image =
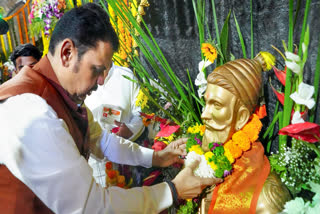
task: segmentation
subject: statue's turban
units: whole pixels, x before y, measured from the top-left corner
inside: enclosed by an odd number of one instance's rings
[[[265,69],[266,65],[263,59],[260,54],[253,59],[240,59],[229,62],[223,65],[216,68],[207,78],[208,84],[212,84],[217,85],[229,91],[237,97],[248,109],[251,113],[253,111],[257,103],[259,98],[262,79],[261,75],[261,71]]]

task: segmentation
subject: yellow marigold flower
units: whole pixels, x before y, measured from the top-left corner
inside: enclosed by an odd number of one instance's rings
[[[217,168],[216,164],[213,162],[209,162],[211,163],[208,163],[213,170],[216,170]]]
[[[215,155],[210,151],[208,152],[207,152],[204,154],[207,161]]]
[[[132,4],[131,5],[131,12],[134,17],[138,16],[137,15],[137,8],[138,4],[137,6],[137,0],[133,0]]]
[[[173,141],[175,136],[174,133],[169,136],[165,138],[170,142],[172,142]]]
[[[141,89],[140,88],[138,95],[136,99],[136,106],[140,106],[142,108],[140,109],[148,108],[147,101],[148,103],[148,96],[144,94],[143,90]],[[148,89],[144,89],[147,91],[148,91]]]
[[[224,154],[227,158],[229,161],[231,165],[235,160],[232,155],[230,151],[228,150],[230,149],[225,148],[225,150]]]
[[[212,44],[208,43],[203,43],[201,49],[202,52],[206,58],[207,59],[213,63],[214,61],[217,57],[217,51],[216,49]]]
[[[192,134],[194,129],[192,128],[194,127],[188,127],[187,133],[191,133]]]
[[[232,139],[233,143],[237,145],[242,151],[246,151],[250,149],[251,145],[251,142],[247,135],[242,131],[241,130],[239,131],[234,134],[233,133]]]
[[[167,145],[170,143],[167,141],[161,141]]]
[[[191,148],[189,150],[189,152],[193,151],[198,154],[201,155],[203,155],[203,151],[201,147],[199,146],[201,145],[195,145],[191,146]]]
[[[276,65],[275,64],[276,59],[275,58],[271,53],[267,52],[260,52],[261,55],[264,59],[266,63],[266,69],[269,70],[273,67],[272,66]]]
[[[223,146],[225,150],[229,150],[231,154],[234,159],[238,158],[242,155],[242,151],[232,140],[228,140],[230,141],[226,142]]]

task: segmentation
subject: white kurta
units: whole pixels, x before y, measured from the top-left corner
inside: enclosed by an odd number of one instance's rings
[[[136,79],[131,70],[127,68],[113,65],[108,74],[102,86],[98,85],[98,89],[85,99],[85,104],[91,111],[96,122],[97,121],[104,130],[110,130],[115,126],[113,122],[109,123],[106,122],[103,117],[103,107],[107,107],[109,106],[113,107],[121,112],[121,117],[120,122],[124,122],[133,134],[133,136],[129,139],[133,141],[144,131],[144,126],[140,117],[139,111],[141,111],[141,109],[135,105],[136,98],[139,92],[139,86],[135,83],[122,76],[126,76],[132,79]]]
[[[75,213],[158,213],[172,204],[172,197],[170,189],[166,183],[162,183],[149,187],[141,187],[125,190],[118,187],[113,187],[105,189],[96,184],[92,174],[92,170],[84,158],[80,154],[75,143],[72,138],[64,121],[58,118],[54,110],[39,96],[32,94],[25,94],[12,97],[0,103],[0,134],[1,138],[0,145],[0,164],[5,164],[11,173],[31,189],[53,212],[70,214]],[[125,163],[129,162],[145,166],[151,166],[150,157],[152,160],[152,152],[120,138],[116,136],[104,133],[101,143],[102,149],[112,160]]]

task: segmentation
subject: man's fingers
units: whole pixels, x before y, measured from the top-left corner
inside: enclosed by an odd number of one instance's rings
[[[195,159],[188,167],[191,168],[192,172],[193,171],[197,168],[200,163],[200,158]]]
[[[202,186],[210,186],[215,184],[219,184],[219,183],[223,182],[223,179],[219,178],[201,178],[201,182]]]
[[[188,139],[189,138],[181,138],[173,142],[174,143],[178,146],[179,146],[186,143]]]

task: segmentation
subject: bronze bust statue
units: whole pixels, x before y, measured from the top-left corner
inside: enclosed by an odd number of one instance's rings
[[[209,151],[208,143],[215,142],[226,143],[232,136],[237,131],[243,128],[250,119],[258,100],[262,83],[261,71],[266,67],[264,60],[260,54],[254,59],[240,59],[229,62],[215,69],[207,78],[208,83],[206,91],[204,96],[206,105],[201,116],[206,129],[203,138],[202,147],[204,151]],[[201,213],[277,213],[281,211],[286,201],[290,200],[291,197],[289,192],[274,173],[270,173],[270,165],[267,158],[264,154],[264,150],[260,142],[252,143],[252,148],[246,152],[234,162],[232,174],[226,177],[224,182],[215,188],[211,188],[207,194],[206,198],[202,199],[199,211]]]

